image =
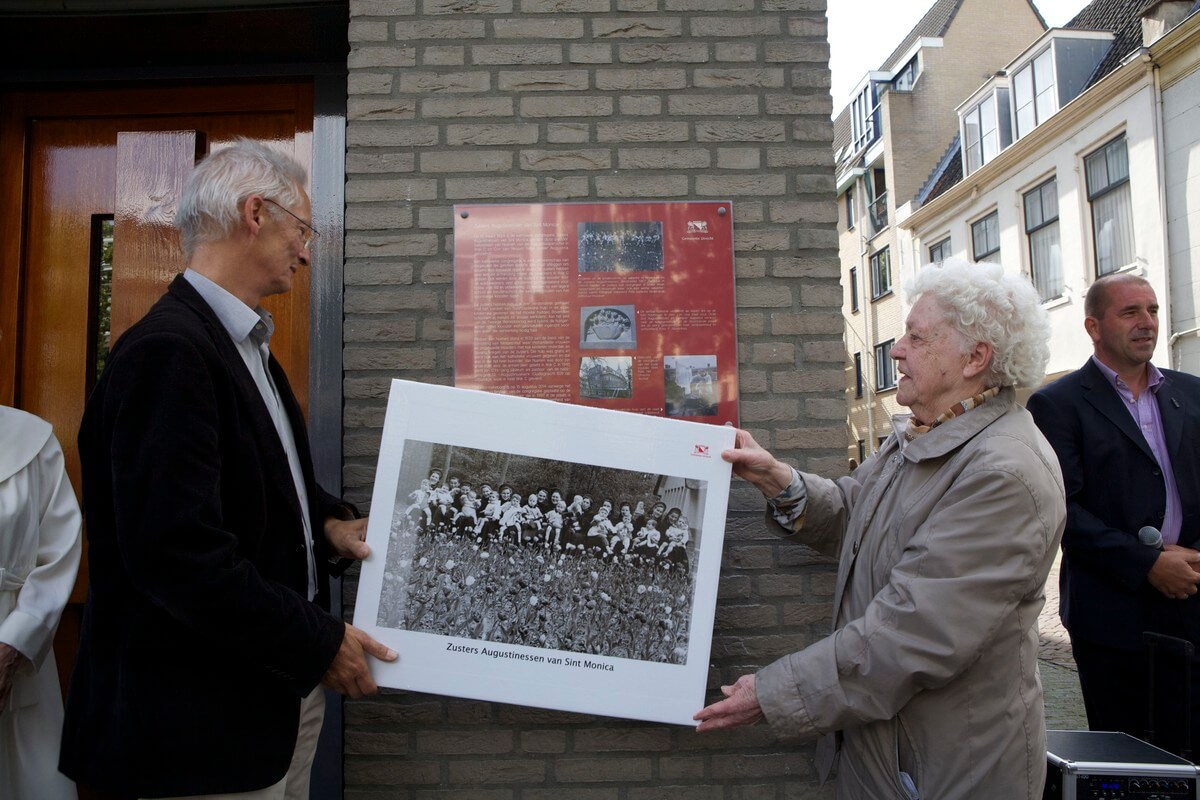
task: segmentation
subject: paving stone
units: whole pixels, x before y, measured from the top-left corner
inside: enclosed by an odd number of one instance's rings
[[[1056,730],[1087,730],[1087,722],[1079,684],[1077,669],[1072,656],[1069,638],[1059,619],[1059,569],[1061,558],[1061,552],[1056,558],[1046,583],[1046,603],[1038,619],[1040,636],[1039,659],[1039,668],[1043,686],[1047,729]]]

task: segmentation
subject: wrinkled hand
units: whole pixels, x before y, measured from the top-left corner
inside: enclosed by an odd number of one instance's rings
[[[1172,544],[1165,546],[1147,576],[1148,581],[1167,598],[1184,600],[1198,592],[1197,585],[1200,580],[1200,574],[1196,571],[1200,563],[1200,551]]]
[[[721,690],[726,699],[710,705],[695,714],[693,719],[700,722],[697,731],[702,732],[754,724],[765,719],[757,698],[756,687],[756,679],[754,675],[743,675],[731,686],[722,686]]]
[[[0,712],[4,711],[11,693],[15,677],[18,671],[30,661],[22,653],[6,643],[0,642]]]
[[[792,478],[791,466],[779,461],[766,450],[760,446],[746,430],[737,429],[734,448],[723,451],[722,458],[732,464],[734,473],[749,482],[761,491],[766,498],[773,498],[787,488]]]
[[[337,555],[342,558],[349,558],[361,560],[367,558],[370,553],[370,549],[365,542],[368,521],[366,518],[351,520],[342,520],[331,517],[326,519],[324,529],[326,539]]]
[[[379,692],[378,688],[368,668],[366,656],[370,655],[385,661],[395,661],[398,657],[397,653],[375,640],[363,631],[351,625],[345,624],[345,633],[339,650],[322,679],[322,684],[340,693],[356,699]]]

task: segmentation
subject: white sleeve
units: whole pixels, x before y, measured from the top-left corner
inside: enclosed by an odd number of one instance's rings
[[[81,517],[78,505],[65,470],[63,453],[56,439],[51,436],[35,459],[26,469],[32,471],[32,482],[37,492],[39,527],[34,566],[19,591],[15,608],[0,624],[0,640],[14,647],[38,667],[50,650],[56,626],[74,585],[81,553]]]

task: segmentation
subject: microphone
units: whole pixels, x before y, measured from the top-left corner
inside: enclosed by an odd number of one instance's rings
[[[1144,526],[1138,532],[1138,538],[1142,544],[1160,551],[1164,549],[1163,539],[1161,533],[1157,528],[1150,526]]]

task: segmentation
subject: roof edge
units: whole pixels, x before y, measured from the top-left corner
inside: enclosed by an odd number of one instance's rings
[[[953,158],[960,157],[961,149],[960,134],[956,133],[945,151],[924,183],[913,198],[919,208],[929,199],[929,195],[940,180]]]

